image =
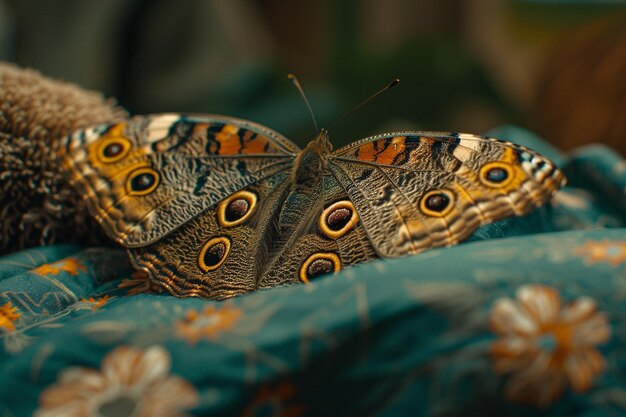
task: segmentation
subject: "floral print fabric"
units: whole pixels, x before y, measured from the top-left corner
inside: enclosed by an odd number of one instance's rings
[[[198,394],[194,387],[183,379],[168,374],[171,362],[168,352],[157,346],[143,350],[121,345],[104,357],[100,370],[75,367],[64,369],[61,373],[57,382],[44,390],[40,397],[40,406],[35,413],[35,417],[88,417],[92,416],[111,417],[142,416],[176,417],[185,415],[180,412],[198,404]]]
[[[526,402],[538,406],[547,406],[556,400],[562,393],[566,385],[570,385],[575,392],[587,392],[596,377],[604,371],[605,365],[604,359],[594,346],[609,341],[611,331],[604,314],[596,312],[596,302],[588,297],[582,297],[564,306],[558,292],[553,288],[540,285],[525,285],[516,291],[516,301],[506,298],[499,298],[493,305],[490,316],[492,330],[501,337],[491,345],[494,367],[497,373],[513,373],[506,389],[507,397],[514,401]]]
[[[221,302],[154,294],[144,276],[133,271],[123,250],[62,245],[21,251],[0,259],[0,415],[73,416],[176,416],[192,415],[300,417],[305,416],[471,416],[576,416],[624,414],[626,401],[626,243],[626,208],[619,208],[624,198],[603,192],[621,189],[615,184],[600,190],[593,170],[601,169],[626,192],[626,165],[612,154],[605,155],[606,165],[599,164],[602,154],[596,147],[568,159],[558,155],[571,183],[555,200],[554,205],[522,218],[507,220],[480,230],[467,243],[396,260],[379,261],[355,267],[306,285],[268,290]],[[497,135],[505,139],[527,138],[525,144],[550,154],[525,133],[511,129]]]

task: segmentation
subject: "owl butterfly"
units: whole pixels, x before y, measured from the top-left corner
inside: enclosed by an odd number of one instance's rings
[[[110,237],[127,249],[134,267],[147,272],[152,283],[175,295],[223,299],[261,288],[307,281],[374,258],[393,258],[437,247],[453,245],[470,236],[478,227],[512,215],[523,215],[546,202],[565,180],[553,163],[533,151],[509,142],[467,134],[432,132],[398,132],[369,137],[333,151],[327,132],[323,130],[302,150],[281,135],[253,122],[215,115],[165,114],[131,118],[127,122],[79,130],[67,138],[59,152],[64,169],[87,201],[90,211]]]

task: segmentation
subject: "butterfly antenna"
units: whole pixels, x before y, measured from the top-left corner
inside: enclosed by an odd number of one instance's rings
[[[369,102],[382,93],[388,90],[397,85],[400,81],[400,79],[396,78],[387,85],[381,89],[370,96],[339,119],[328,129],[329,132],[341,122],[353,113]]]
[[[298,90],[307,107],[314,124],[316,130],[316,134],[319,134],[319,129],[311,106],[298,79],[297,78],[294,74],[288,74],[288,79],[291,80],[294,85]]]

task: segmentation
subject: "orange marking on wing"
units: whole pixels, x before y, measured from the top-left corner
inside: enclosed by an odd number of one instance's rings
[[[394,160],[397,156],[405,151],[406,145],[405,136],[400,136],[392,139],[391,143],[387,145],[381,150],[377,150],[377,143],[379,146],[384,144],[383,140],[376,141],[367,143],[359,147],[357,159],[364,161],[373,162],[387,165],[392,164]]]
[[[502,156],[500,160],[508,163],[515,166],[515,165],[519,165],[514,149],[510,148],[505,148]]]
[[[218,152],[219,155],[229,155],[238,154],[241,146],[237,133],[239,129],[235,126],[226,124],[221,131],[215,135],[215,139],[220,143],[220,148]]]
[[[244,148],[242,153],[247,154],[259,154],[265,152],[265,146],[268,142],[268,139],[262,136],[257,136],[250,140],[245,140],[244,144]]]
[[[376,152],[374,146],[374,142],[369,142],[360,147],[359,146],[357,159],[365,161],[372,162],[375,160],[376,156]]]
[[[504,186],[500,188],[503,192],[509,193],[521,187],[523,182],[528,176],[523,170],[519,164],[514,149],[510,148],[505,148],[500,160],[501,161],[511,165],[513,169],[513,179]]]
[[[395,137],[389,145],[381,152],[376,156],[375,160],[377,163],[389,165],[394,163],[393,162],[398,155],[404,152],[405,148],[405,137],[401,136],[402,137]]]
[[[201,123],[199,122],[194,125],[193,132],[194,135],[204,135],[209,126],[209,124],[207,123]]]
[[[104,137],[125,137],[123,134],[126,124],[124,123],[118,123],[110,128],[103,136]]]

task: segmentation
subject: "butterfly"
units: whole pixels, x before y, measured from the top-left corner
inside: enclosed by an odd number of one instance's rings
[[[479,227],[509,216],[521,216],[546,203],[565,181],[564,175],[550,160],[529,149],[509,142],[464,133],[409,131],[374,135],[333,151],[328,132],[324,129],[303,149],[271,129],[249,121],[218,115],[163,114],[134,117],[124,122],[82,129],[68,136],[58,151],[64,170],[86,200],[91,213],[112,239],[127,249],[133,266],[147,273],[153,285],[174,295],[222,299],[263,288],[305,282],[375,258],[393,258],[460,243]]]

